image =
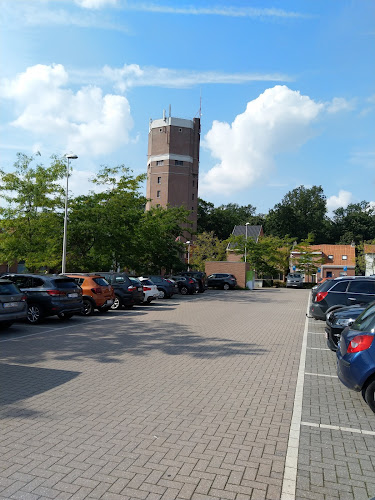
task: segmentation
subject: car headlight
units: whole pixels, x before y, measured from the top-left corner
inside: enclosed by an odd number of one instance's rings
[[[353,322],[353,320],[352,319],[342,318],[343,319],[338,319],[336,322],[337,325],[344,326],[348,326],[352,324]]]

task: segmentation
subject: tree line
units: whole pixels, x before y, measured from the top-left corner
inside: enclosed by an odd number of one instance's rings
[[[69,207],[67,240],[67,271],[93,271],[113,269],[131,270],[138,274],[178,271],[185,267],[183,256],[186,251],[183,236],[189,228],[189,211],[181,207],[155,207],[145,212],[146,198],[140,193],[146,175],[135,176],[124,164],[116,167],[103,166],[92,178],[93,185],[99,187],[99,192],[89,191],[86,195],[73,196],[69,193]],[[375,237],[375,208],[365,201],[334,210],[333,217],[328,217],[324,192],[321,186],[306,187],[301,186],[289,192],[266,214],[257,213],[256,208],[250,204],[243,206],[233,203],[215,207],[212,203],[199,199],[198,208],[198,225],[190,264],[203,271],[205,260],[225,260],[227,244],[232,242],[240,254],[246,245],[248,259],[259,272],[266,275],[287,270],[290,249],[297,243],[303,246],[312,243],[350,244],[353,240],[359,249],[366,242],[373,242]],[[0,171],[0,263],[24,262],[29,272],[44,269],[50,272],[59,272],[61,268],[61,251],[63,234],[65,189],[62,185],[66,175],[66,159],[54,155],[48,167],[38,162],[38,155],[30,156],[19,153],[12,172]],[[234,238],[231,234],[235,225],[243,225],[248,222],[252,225],[262,225],[265,235],[257,246],[250,238],[245,242],[243,237]]]

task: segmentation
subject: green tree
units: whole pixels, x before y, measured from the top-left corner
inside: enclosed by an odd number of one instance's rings
[[[294,247],[294,251],[299,252],[299,253],[295,258],[294,256],[293,262],[296,266],[298,270],[302,271],[305,275],[310,276],[317,273],[318,268],[325,262],[325,258],[317,254],[317,250],[312,250],[311,246],[314,240],[314,236],[310,233],[307,238],[301,241],[298,245]]]
[[[221,240],[227,239],[231,234],[235,225],[244,225],[247,221],[252,225],[262,225],[264,220],[264,216],[255,214],[256,209],[251,205],[241,206],[235,203],[230,203],[226,205],[222,205],[216,208],[212,203],[199,199],[198,202],[198,217],[197,232],[200,233],[213,231],[216,236]]]
[[[37,270],[44,266],[49,267],[56,267],[61,260],[62,246],[64,190],[58,182],[66,176],[66,159],[55,156],[51,157],[51,166],[45,167],[40,163],[36,163],[36,156],[27,156],[18,152],[13,172],[6,172],[0,168],[0,198],[5,202],[5,206],[0,207],[0,262],[12,263],[16,261],[25,261],[26,267],[31,271]]]
[[[185,245],[181,242],[181,238],[189,224],[189,216],[190,212],[183,207],[152,207],[151,209],[143,213],[137,228],[135,236],[136,253],[130,266],[138,274],[142,273],[153,274],[160,274],[163,270],[169,273],[183,269],[184,265],[182,261],[182,256],[185,250]]]
[[[336,243],[349,244],[353,241],[357,244],[365,240],[372,240],[375,236],[375,208],[366,201],[354,204],[350,204],[345,208],[341,207],[334,211],[334,215],[332,221],[333,226],[332,229],[333,234]]]
[[[245,260],[245,252],[246,254],[246,261],[250,263],[251,268],[255,269],[259,276],[274,276],[278,274],[286,274],[289,266],[289,258],[292,245],[292,238],[282,238],[271,236],[264,236],[259,238],[257,242],[251,238],[246,239],[243,234],[238,236],[231,236],[229,240],[236,253],[242,255],[242,260]]]
[[[298,240],[302,240],[307,238],[309,233],[313,233],[317,243],[326,242],[326,235],[328,220],[326,216],[326,199],[321,186],[313,186],[311,189],[301,186],[285,194],[281,203],[276,204],[274,208],[270,210],[265,223],[265,234],[281,237],[288,235]]]
[[[190,265],[195,269],[201,271],[205,271],[205,261],[222,261],[226,260],[226,248],[229,240],[221,240],[212,232],[205,232],[198,234],[194,242],[194,245],[190,260]]]
[[[71,200],[69,206],[69,217],[67,267],[69,270],[92,271],[115,269],[121,269],[132,266],[138,253],[136,241],[138,230],[144,211],[146,200],[140,193],[140,187],[145,175],[134,176],[130,170],[123,165],[111,168],[105,165],[92,180],[94,184],[100,186],[103,190],[98,193],[91,192],[87,195],[77,197]]]

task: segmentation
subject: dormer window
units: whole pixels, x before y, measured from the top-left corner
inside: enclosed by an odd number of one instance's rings
[[[328,259],[333,260],[333,255],[328,255]]]
[[[347,255],[342,255],[342,260],[347,260]]]

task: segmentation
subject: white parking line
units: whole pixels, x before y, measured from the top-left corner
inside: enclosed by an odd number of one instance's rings
[[[41,331],[31,334],[20,336],[16,338],[15,338],[0,340],[0,343],[4,342],[17,341],[21,340],[24,338],[43,334],[70,328],[76,327],[77,323],[68,326],[55,328],[48,330]],[[86,320],[85,323],[82,323],[83,326],[87,326],[89,324],[96,322],[108,320],[108,317],[104,318],[103,318],[92,320]],[[111,319],[116,319],[112,317]]]
[[[315,350],[330,351],[332,351],[328,348],[323,348],[313,347],[309,347],[306,349]]]
[[[303,388],[304,384],[304,377],[306,357],[307,342],[309,317],[306,315],[305,325],[302,343],[300,361],[297,380],[293,411],[289,435],[282,487],[281,500],[295,500],[298,458],[298,454],[300,434],[300,429],[302,413]],[[310,295],[307,306],[307,312],[308,314],[311,297]]]
[[[334,430],[340,430],[340,431],[356,433],[375,436],[375,431],[371,431],[353,428],[347,427],[337,426],[325,424],[320,424],[308,422],[302,422],[301,420],[301,426],[305,426],[323,429]]]
[[[324,377],[337,378],[337,375],[331,375],[321,374],[315,373],[305,372],[305,375],[315,376]]]
[[[325,335],[325,333],[323,332],[308,332],[308,334],[317,335]]]

